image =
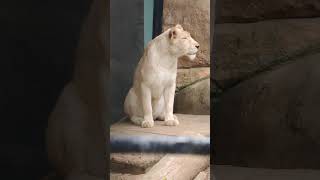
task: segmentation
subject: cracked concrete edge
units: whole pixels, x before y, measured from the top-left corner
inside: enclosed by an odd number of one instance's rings
[[[166,154],[156,153],[145,154],[143,153],[111,153],[110,156],[110,167],[112,172],[117,173],[128,173],[135,174],[144,173],[148,170],[147,169],[151,167],[159,161],[161,160],[161,158]]]
[[[195,84],[199,82],[210,78],[210,75],[209,75],[207,76],[206,76],[202,78],[196,80],[186,85],[182,86],[178,88],[176,88],[176,94],[180,92],[178,91],[180,91],[186,88]]]

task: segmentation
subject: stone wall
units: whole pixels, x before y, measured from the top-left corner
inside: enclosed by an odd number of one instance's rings
[[[262,0],[222,0],[217,2],[217,23],[223,23],[246,22],[250,22],[267,20],[272,19],[280,19],[303,18],[310,18],[319,16],[320,12],[320,1],[316,0]]]
[[[194,61],[190,61],[185,58],[180,58],[178,64],[177,87],[177,93],[175,101],[175,113],[200,114],[210,114],[210,85],[209,81],[210,71],[210,0],[199,0],[195,1],[191,0],[164,0],[163,15],[163,31],[177,24],[181,24],[185,30],[189,31],[194,39],[199,42],[200,46],[199,52],[196,59]]]
[[[301,1],[295,0],[225,0],[217,2],[216,15],[216,22],[214,38],[215,43],[213,56],[215,60],[213,81],[220,91],[214,94],[214,109],[215,119],[214,124],[215,160],[216,164],[227,164],[254,167],[279,168],[320,168],[318,154],[320,150],[320,135],[318,130],[320,125],[318,119],[317,108],[320,104],[320,91],[318,86],[320,63],[319,59],[320,47],[319,35],[320,25],[320,1],[312,0]]]

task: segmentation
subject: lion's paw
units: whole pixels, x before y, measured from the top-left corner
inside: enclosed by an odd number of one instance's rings
[[[144,120],[143,122],[142,120],[141,127],[146,128],[150,128],[154,126],[154,121],[152,120],[153,121],[149,120]]]
[[[175,126],[179,125],[179,123],[178,118],[174,115],[173,114],[173,118],[165,120],[164,123],[165,121],[165,125],[170,126]]]

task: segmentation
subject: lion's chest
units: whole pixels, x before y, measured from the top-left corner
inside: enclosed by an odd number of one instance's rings
[[[166,88],[170,87],[171,86],[175,83],[176,76],[176,72],[172,72],[164,70],[160,70],[153,73],[153,74],[149,76],[149,86],[151,90],[151,94],[153,98],[160,98],[163,94]]]

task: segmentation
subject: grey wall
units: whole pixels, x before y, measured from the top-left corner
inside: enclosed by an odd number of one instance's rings
[[[111,40],[110,44],[111,60],[111,115],[113,122],[117,121],[124,116],[123,111],[123,105],[126,94],[132,84],[132,80],[135,68],[143,52],[144,42],[144,11],[143,0],[111,0],[110,4],[111,14],[110,30],[111,34],[110,36]]]

